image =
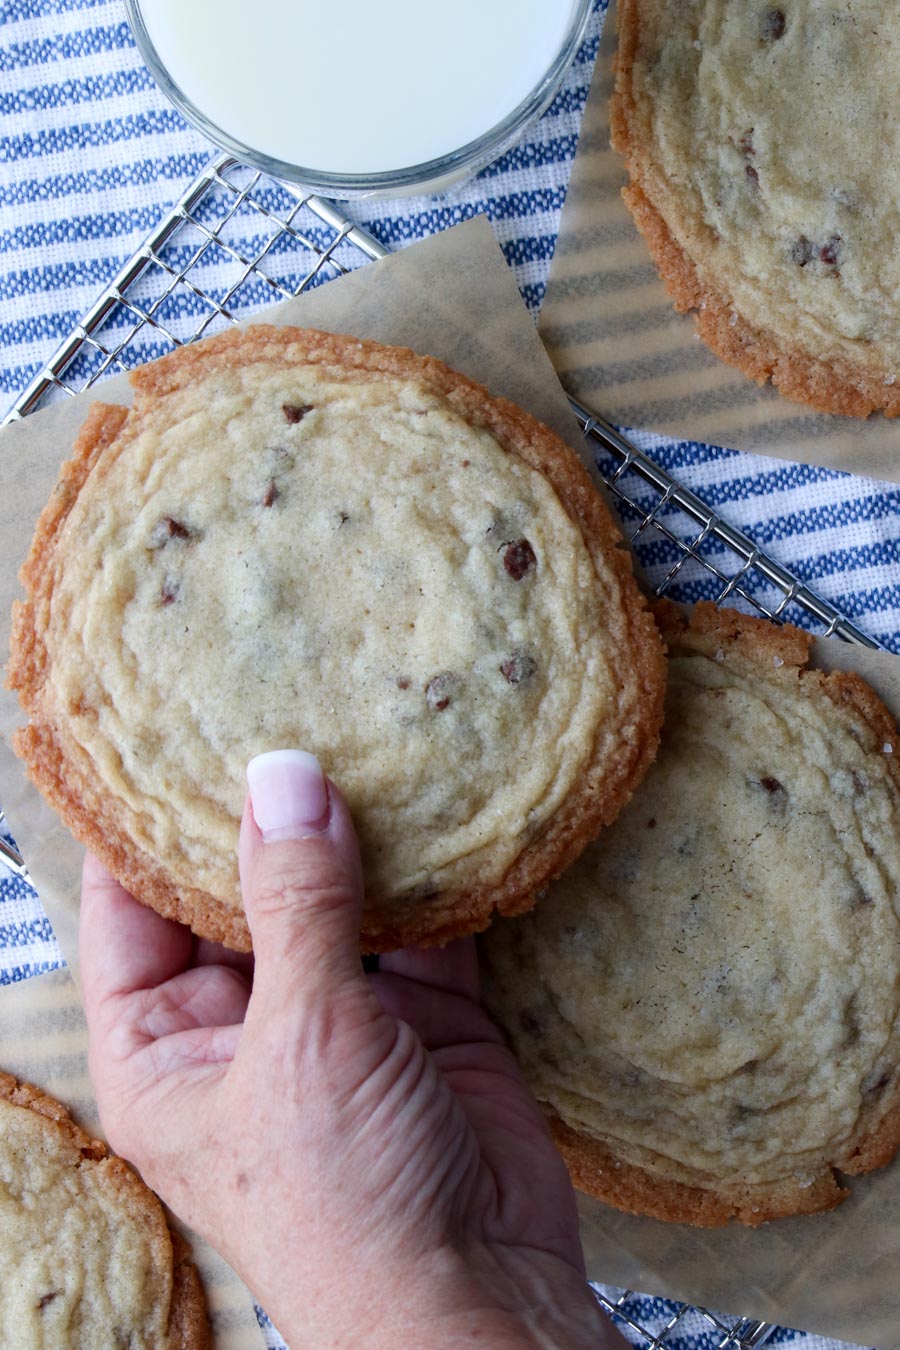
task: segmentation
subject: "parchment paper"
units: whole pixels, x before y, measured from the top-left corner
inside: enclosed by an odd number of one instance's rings
[[[885,480],[900,481],[900,422],[875,416],[865,420],[825,415],[781,397],[770,385],[762,386],[716,357],[697,337],[692,316],[677,315],[619,192],[628,180],[620,157],[609,148],[609,100],[615,44],[615,5],[611,3],[591,86],[540,321],[540,331],[564,386],[587,406],[618,425],[840,469]]]
[[[87,1033],[79,995],[67,970],[60,970],[0,988],[0,1068],[15,1075],[21,1081],[31,1082],[62,1102],[81,1127],[96,1137],[103,1138],[87,1069]],[[265,1343],[248,1291],[210,1245],[177,1223],[188,1240],[204,1286],[216,1350],[261,1350]]]
[[[812,1329],[857,1342],[900,1348],[900,1239],[894,1217],[900,1210],[900,1166],[854,1183],[854,1198],[833,1215],[768,1225],[754,1233],[739,1229],[708,1233],[620,1215],[596,1203],[583,1204],[584,1232],[592,1279],[675,1296],[726,1311]],[[308,323],[410,345],[439,356],[542,417],[576,445],[581,441],[563,394],[486,223],[475,220],[264,314],[271,321]],[[9,603],[17,592],[16,569],[28,546],[35,518],[44,502],[89,400],[82,398],[59,409],[52,408],[0,433],[0,457],[5,491],[0,506],[0,644],[6,645]],[[11,694],[0,694],[0,793],[65,953],[74,956],[80,850],[25,781],[7,741],[20,716]],[[830,662],[850,661],[871,679],[897,715],[900,710],[900,659],[822,642]],[[124,399],[128,393],[119,382],[104,384],[101,397]],[[0,1007],[0,1025],[6,1008],[34,980],[11,991]]]

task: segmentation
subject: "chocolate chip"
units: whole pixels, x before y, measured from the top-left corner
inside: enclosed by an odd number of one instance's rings
[[[874,1072],[862,1081],[861,1090],[864,1096],[870,1099],[883,1092],[890,1082],[890,1074],[884,1072],[876,1078]]]
[[[507,682],[512,685],[517,685],[531,678],[537,669],[537,664],[533,657],[526,652],[519,651],[514,653],[500,664],[500,670]]]
[[[762,28],[762,36],[764,40],[771,41],[780,39],[784,33],[786,25],[785,13],[780,9],[773,8],[768,10],[763,17]]]
[[[273,478],[269,483],[261,500],[262,507],[271,508],[280,495],[280,491]]]
[[[300,423],[307,414],[313,410],[313,405],[299,405],[286,403],[282,405],[282,410],[286,421],[291,425]]]
[[[818,253],[819,260],[827,266],[832,267],[837,267],[840,257],[841,236],[837,235],[833,235],[828,241],[819,248]]]
[[[815,260],[822,262],[825,266],[837,268],[841,258],[842,246],[842,236],[833,234],[823,245],[818,245],[811,241],[804,235],[800,235],[790,249],[790,257],[793,262],[802,267]]]
[[[181,584],[177,579],[166,577],[163,581],[160,593],[160,604],[164,607],[169,606],[177,600],[181,589]]]
[[[429,680],[425,690],[426,700],[429,706],[433,711],[438,712],[445,710],[451,703],[451,696],[454,679],[450,673],[440,673]]]
[[[528,540],[523,538],[517,541],[508,541],[501,546],[503,554],[503,562],[505,569],[515,582],[521,580],[536,563],[536,556]]]
[[[800,235],[796,242],[792,245],[790,256],[792,261],[801,267],[805,267],[816,255],[816,250],[808,238],[804,235]]]
[[[865,908],[874,905],[874,899],[870,894],[860,887],[856,891],[853,900],[854,907],[861,908]]]
[[[754,166],[747,164],[745,167],[745,174],[748,181],[752,187],[758,187],[759,183],[759,175]]]
[[[439,888],[435,886],[433,880],[429,879],[413,887],[408,893],[410,899],[419,902],[430,901],[438,897],[441,893]]]
[[[38,1311],[43,1311],[44,1308],[58,1297],[60,1291],[52,1291],[42,1296],[37,1305]]]
[[[751,127],[746,130],[742,136],[736,143],[738,149],[746,156],[751,157],[755,155],[755,149],[752,138],[755,128]]]
[[[773,815],[784,815],[788,807],[789,795],[787,790],[778,778],[770,775],[758,778],[752,777],[747,778],[747,786],[752,792],[765,794],[766,802],[766,809]]]
[[[401,690],[407,690],[410,686],[410,679],[406,676],[399,676],[396,681],[397,687]]]
[[[151,537],[150,545],[152,549],[157,550],[162,548],[172,540],[188,541],[194,538],[194,532],[181,522],[170,516],[162,516],[154,527]]]
[[[844,1038],[841,1048],[850,1048],[858,1044],[861,1038],[861,1029],[858,1018],[852,1013],[846,1014],[846,1029]]]
[[[646,828],[651,829],[655,829],[657,824],[656,818],[652,817],[648,819],[646,824]]]

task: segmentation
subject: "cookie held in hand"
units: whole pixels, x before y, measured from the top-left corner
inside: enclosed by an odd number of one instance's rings
[[[770,378],[783,394],[827,412],[865,417],[874,411],[900,415],[900,303],[900,259],[895,240],[900,187],[900,32],[879,0],[853,0],[849,3],[794,0],[779,7],[762,0],[739,4],[716,0],[680,5],[661,0],[620,0],[617,75],[611,110],[612,143],[625,159],[631,182],[623,194],[678,311],[695,310],[699,334],[717,355],[760,382]]]
[[[747,1224],[831,1208],[846,1195],[840,1174],[860,1174],[890,1161],[900,1140],[900,740],[891,715],[857,675],[805,670],[812,638],[800,631],[700,605],[688,628],[673,606],[658,609],[670,654],[669,689],[660,755],[631,802],[529,916],[496,924],[480,942],[486,1004],[507,1033],[525,1074],[550,1113],[552,1128],[577,1186],[620,1209],[710,1227],[734,1217]]]
[[[56,1100],[0,1071],[0,1241],[4,1273],[0,1288],[0,1341],[3,1345],[68,1347],[138,1345],[150,1350],[203,1350],[211,1343],[202,1289],[186,1243],[168,1229],[160,1201],[120,1159],[108,1155],[104,1145],[85,1134]]]
[[[494,911],[519,913],[617,813],[653,759],[662,709],[664,662],[659,636],[631,575],[630,563],[604,505],[573,451],[529,415],[434,360],[403,350],[317,332],[259,326],[207,340],[134,373],[134,407],[94,406],[39,525],[21,577],[29,598],[15,609],[10,679],[30,720],[15,741],[34,781],[73,831],[137,898],[209,938],[249,947],[235,863],[247,759],[273,747],[312,750],[348,799],[361,840],[367,889],[362,945],[371,950],[444,940],[486,927]]]

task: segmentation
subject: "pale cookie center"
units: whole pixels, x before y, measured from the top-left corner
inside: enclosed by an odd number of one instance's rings
[[[604,602],[588,550],[546,479],[424,389],[398,381],[347,382],[256,366],[222,375],[212,393],[187,390],[164,400],[166,427],[149,427],[128,445],[106,476],[102,498],[76,504],[65,528],[73,553],[58,583],[49,642],[58,697],[76,713],[77,732],[107,787],[129,805],[133,837],[168,863],[174,876],[238,903],[233,855],[249,756],[290,744],[314,750],[349,799],[362,839],[368,884],[374,895],[427,894],[465,876],[495,882],[571,791],[592,752],[596,725],[612,702],[613,682],[605,650]]]

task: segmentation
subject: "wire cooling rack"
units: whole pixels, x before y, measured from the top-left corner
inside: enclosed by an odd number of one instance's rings
[[[223,155],[210,163],[132,257],[17,400],[4,420],[16,420],[57,397],[82,391],[112,373],[131,369],[176,347],[224,328],[276,299],[286,299],[388,252],[375,238],[346,218],[332,202],[292,189]],[[570,399],[639,561],[653,554],[657,571],[660,555],[669,565],[655,589],[676,599],[710,598],[872,647],[879,646],[847,617],[711,509],[596,413]]]
[[[285,185],[222,155],[210,163],[127,263],[13,405],[4,421],[16,420],[56,399],[83,391],[111,374],[127,370],[242,319],[268,303],[294,295],[388,253],[376,239],[347,219],[333,203]],[[640,564],[642,555],[663,558],[667,570],[654,588],[675,598],[709,598],[871,647],[879,646],[852,621],[727,522],[597,414],[570,399]],[[624,1290],[597,1287],[597,1299],[642,1350],[752,1350],[778,1330],[769,1323],[721,1315]],[[26,865],[11,843],[0,834],[0,859],[27,880]]]
[[[376,240],[347,220],[330,201],[296,191],[223,155],[211,161],[128,261],[9,410],[4,421],[16,420],[61,396],[77,394],[107,376],[134,368],[181,345],[228,327],[264,305],[291,298],[324,281],[346,273],[387,252]]]

